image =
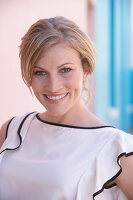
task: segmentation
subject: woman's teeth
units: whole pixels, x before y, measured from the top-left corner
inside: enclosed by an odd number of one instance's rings
[[[46,95],[47,98],[53,100],[58,100],[66,96],[66,94],[58,96],[48,96]]]

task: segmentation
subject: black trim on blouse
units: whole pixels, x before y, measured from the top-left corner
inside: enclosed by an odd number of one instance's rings
[[[20,124],[18,130],[17,131],[18,137],[19,135],[20,142],[18,146],[12,149],[11,148],[7,148],[0,152],[0,154],[5,151],[8,150],[14,150],[18,149],[21,145],[22,141],[22,137],[20,133],[23,125],[28,116],[34,113],[34,112],[27,114],[24,118]],[[8,129],[10,124],[13,119],[14,118],[12,118],[9,123],[7,127],[7,130],[6,135],[8,135]]]
[[[61,124],[47,121],[43,120],[39,117],[39,113],[37,113],[36,116],[37,119],[42,122],[48,124],[56,126],[65,127],[70,128],[83,129],[96,129],[110,127],[114,128],[116,127],[110,126],[103,126],[89,127],[83,127],[71,125]]]
[[[93,194],[93,200],[95,200],[95,197],[101,193],[102,193],[104,189],[108,189],[113,187],[117,185],[115,183],[112,183],[110,186],[109,184],[116,178],[121,174],[122,170],[122,168],[120,164],[119,163],[119,161],[122,156],[126,156],[127,157],[133,155],[133,152],[128,153],[124,152],[120,154],[117,158],[117,164],[118,164],[120,168],[120,170],[110,179],[104,183],[101,189]],[[114,128],[116,127],[110,126],[105,126],[89,127],[83,127],[73,126],[69,125],[61,124],[50,122],[43,120],[39,117],[39,113],[37,113],[36,116],[37,119],[44,123],[53,125],[58,126],[71,128],[84,129],[94,129],[110,127]],[[20,133],[23,125],[26,120],[28,117],[30,115],[36,112],[32,112],[32,113],[27,114],[23,119],[21,122],[17,131],[18,137],[19,135],[20,142],[18,146],[12,149],[8,148],[7,148],[0,152],[0,154],[5,151],[8,150],[14,150],[18,149],[21,145],[22,141],[22,137]],[[8,134],[8,129],[11,122],[14,118],[12,118],[9,122],[7,126],[6,133],[6,139]]]
[[[112,183],[110,186],[109,184],[113,181],[121,174],[122,170],[122,168],[120,164],[119,163],[120,158],[124,156],[129,157],[127,156],[132,156],[133,154],[133,152],[128,153],[124,152],[120,154],[117,158],[117,164],[119,165],[120,169],[116,174],[117,175],[115,175],[110,179],[104,183],[101,189],[93,194],[93,200],[95,200],[95,197],[101,193],[102,193],[104,189],[109,189],[117,185],[116,183]]]
[[[15,117],[11,118],[7,126],[6,130],[6,134],[5,139],[7,138],[8,134],[8,129],[10,124],[14,118]]]

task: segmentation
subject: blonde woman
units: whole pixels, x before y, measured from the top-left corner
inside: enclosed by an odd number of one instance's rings
[[[96,63],[96,51],[94,45],[75,23],[63,17],[54,17],[56,18],[42,19],[33,24],[23,38],[20,47],[20,54],[22,77],[26,84],[46,110],[41,113],[34,112],[23,115],[25,116],[15,117],[8,121],[2,126],[0,134],[0,199],[3,200],[94,200],[133,200],[133,136],[115,128],[107,125],[86,109],[82,96],[83,91],[85,88],[85,82],[87,78],[94,70]]]

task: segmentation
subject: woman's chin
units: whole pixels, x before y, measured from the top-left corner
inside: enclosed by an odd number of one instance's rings
[[[65,112],[59,111],[61,112],[57,111],[59,112],[55,112],[51,111],[53,112],[47,111],[46,114],[48,116],[50,116],[54,118],[57,117],[55,118],[59,118],[65,115],[67,113]]]

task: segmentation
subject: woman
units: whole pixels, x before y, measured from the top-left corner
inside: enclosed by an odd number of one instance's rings
[[[75,23],[62,17],[57,17],[48,19],[42,19],[32,25],[23,38],[20,47],[20,53],[22,76],[24,80],[31,92],[33,91],[36,97],[46,110],[41,113],[32,112],[20,117],[16,117],[8,121],[2,126],[0,136],[1,145],[0,156],[0,200],[19,200],[23,199],[28,200],[88,200],[94,199],[98,200],[122,200],[133,199],[133,137],[129,134],[110,126],[108,126],[87,110],[82,99],[82,95],[87,77],[93,72],[96,62],[96,53],[95,48],[90,40],[79,28]]]

